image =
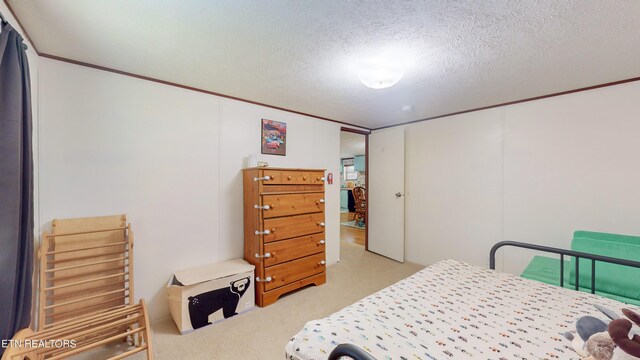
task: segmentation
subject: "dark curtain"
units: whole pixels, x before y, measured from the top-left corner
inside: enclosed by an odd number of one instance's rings
[[[32,300],[33,243],[33,167],[31,142],[32,124],[30,78],[27,57],[22,37],[7,22],[2,22],[0,37],[0,333],[1,339],[10,339],[19,330],[29,326]]]

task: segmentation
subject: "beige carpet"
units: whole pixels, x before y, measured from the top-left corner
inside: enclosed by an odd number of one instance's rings
[[[297,333],[308,321],[324,317],[345,307],[352,303],[420,270],[422,266],[408,263],[402,264],[386,258],[364,251],[363,247],[343,242],[341,248],[342,261],[327,268],[327,283],[318,287],[309,287],[282,297],[274,304],[264,308],[258,308],[216,324],[198,330],[186,335],[180,335],[172,319],[163,320],[152,324],[153,332],[153,345],[156,359],[259,359],[264,360],[275,359],[280,360],[284,359],[284,348],[290,337]],[[105,357],[107,348],[86,357],[95,359]],[[144,359],[145,355],[137,354],[130,359]]]

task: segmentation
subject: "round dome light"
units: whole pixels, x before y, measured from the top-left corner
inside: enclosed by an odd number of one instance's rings
[[[396,84],[404,76],[404,70],[400,61],[398,60],[385,57],[371,57],[360,60],[359,79],[367,87],[375,89],[381,89],[390,87]]]

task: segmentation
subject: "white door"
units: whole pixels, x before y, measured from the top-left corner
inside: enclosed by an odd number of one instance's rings
[[[400,127],[373,132],[369,137],[368,182],[369,186],[368,193],[368,250],[400,262],[404,262],[404,220],[405,198],[404,194],[405,172],[405,129]]]

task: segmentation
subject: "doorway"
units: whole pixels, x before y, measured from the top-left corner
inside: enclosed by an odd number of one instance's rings
[[[341,242],[357,245],[364,250],[368,250],[367,230],[368,216],[367,200],[368,182],[368,132],[361,131],[348,128],[342,128],[341,134],[340,157],[340,234]]]

